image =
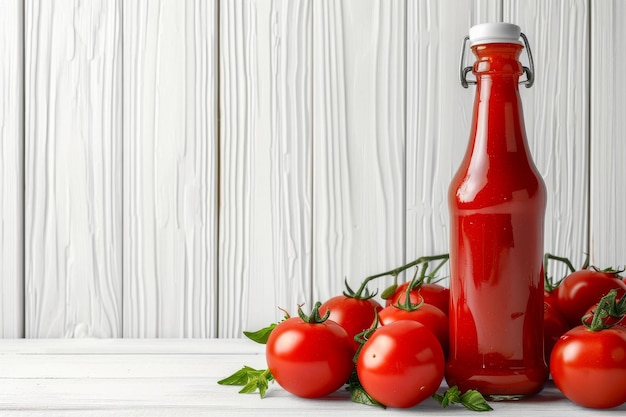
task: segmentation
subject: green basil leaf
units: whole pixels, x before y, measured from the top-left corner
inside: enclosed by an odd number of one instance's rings
[[[254,393],[258,388],[261,398],[264,397],[269,385],[269,382],[274,380],[273,376],[268,369],[264,370],[257,370],[248,366],[244,366],[243,368],[232,375],[219,381],[218,384],[223,385],[236,385],[244,387],[238,392],[243,394],[248,393]]]
[[[266,344],[270,334],[277,325],[277,323],[273,323],[267,327],[261,329],[257,331],[253,332],[244,331],[243,334],[250,339],[260,344]]]
[[[481,412],[488,411],[492,411],[493,409],[486,401],[480,392],[473,390],[469,390],[461,395],[461,404],[466,408],[473,411]]]
[[[461,397],[460,392],[457,386],[453,386],[446,391],[442,394],[435,393],[432,397],[441,404],[445,408],[452,404],[460,403]]]
[[[364,390],[362,386],[357,387],[352,387],[350,390],[350,397],[353,402],[366,405],[379,407],[384,409],[387,407],[374,399]]]
[[[245,366],[243,368],[237,371],[231,375],[219,381],[218,380],[218,384],[223,385],[235,385],[239,386],[247,384],[250,378],[249,377],[250,371],[255,369]]]
[[[459,403],[469,410],[480,412],[493,410],[486,401],[480,392],[473,390],[469,390],[462,394],[456,385],[448,389],[445,393],[441,394],[437,393],[433,395],[433,398],[441,404],[444,408],[452,404],[459,404]]]

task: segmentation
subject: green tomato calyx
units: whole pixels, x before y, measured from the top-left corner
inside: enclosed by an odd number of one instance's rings
[[[330,309],[327,309],[324,316],[320,316],[319,308],[321,307],[322,303],[318,301],[314,306],[311,312],[308,316],[304,313],[302,309],[302,305],[298,305],[298,314],[301,319],[306,323],[315,324],[323,323],[329,318],[330,314]]]
[[[611,328],[622,320],[626,314],[626,296],[624,296],[617,302],[617,291],[612,288],[606,295],[602,297],[597,306],[593,315],[590,314],[583,316],[582,321],[583,325],[592,331],[600,331],[604,329]],[[606,320],[610,318],[613,320]]]

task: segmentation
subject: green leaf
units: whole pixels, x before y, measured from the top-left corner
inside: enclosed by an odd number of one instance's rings
[[[459,403],[461,400],[461,395],[459,390],[457,386],[450,387],[445,393],[441,394],[437,393],[433,395],[433,398],[441,404],[443,408],[447,407],[451,404]]]
[[[259,381],[257,379],[253,379],[243,386],[243,388],[238,392],[242,394],[253,393],[257,390]],[[262,393],[260,397],[263,397]]]
[[[475,390],[469,390],[461,395],[461,404],[469,410],[474,411],[480,412],[487,411],[493,411],[492,407],[488,404],[484,398],[481,393]]]
[[[254,371],[254,369],[247,366],[244,366],[243,368],[237,371],[233,374],[219,381],[218,380],[218,384],[223,385],[234,385],[238,386],[248,384],[250,371]]]
[[[393,284],[385,289],[382,293],[381,296],[382,299],[386,300],[392,296],[393,296],[398,286],[395,282],[394,284]]]
[[[356,368],[352,373],[348,381],[348,385],[347,389],[350,393],[351,402],[367,405],[379,407],[385,409],[386,406],[372,398],[365,390],[362,386],[358,378]]]
[[[350,393],[350,397],[352,402],[366,405],[379,407],[384,409],[387,407],[374,399],[364,390],[362,386],[357,387],[351,388]]]
[[[277,323],[273,323],[269,325],[269,326],[253,332],[244,331],[243,334],[250,339],[260,344],[266,344],[269,337],[274,328],[277,326]]]
[[[274,378],[268,373],[268,375],[264,374],[259,375],[259,377],[251,379],[239,392],[240,394],[252,393],[256,392],[257,388],[259,390],[260,396],[263,399],[269,386],[269,382]]]
[[[223,385],[229,385],[244,386],[238,393],[254,393],[258,388],[261,398],[264,397],[269,385],[269,382],[274,380],[273,376],[268,369],[262,370],[257,370],[248,366],[244,366],[243,368],[230,376],[218,381],[218,384]]]
[[[493,410],[486,401],[480,392],[473,390],[469,390],[462,394],[456,385],[448,389],[445,393],[441,394],[437,393],[433,395],[433,398],[441,404],[444,408],[452,404],[460,404],[469,410],[480,412]]]

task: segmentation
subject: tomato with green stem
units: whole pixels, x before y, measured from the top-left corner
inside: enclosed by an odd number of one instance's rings
[[[448,315],[449,305],[449,289],[437,283],[435,280],[439,271],[449,259],[449,254],[438,255],[420,258],[416,261],[401,267],[405,269],[415,266],[416,270],[412,279],[399,285],[395,283],[383,293],[383,297],[386,301],[386,306],[398,303],[404,303],[408,293],[412,303],[419,304],[423,300],[425,303],[433,305]],[[433,270],[427,273],[428,269],[432,261],[440,261]],[[389,272],[389,274],[394,276],[396,282],[400,268]],[[421,264],[421,268],[417,267]]]
[[[579,325],[582,317],[589,308],[595,304],[612,289],[616,289],[618,297],[623,296],[626,291],[626,286],[619,276],[619,271],[608,269],[603,270],[593,267],[589,267],[574,272],[568,275],[560,284],[556,301],[556,307],[569,323],[573,327]]]
[[[324,314],[329,311],[329,319],[335,322],[345,329],[352,340],[354,351],[359,347],[359,343],[353,339],[355,336],[371,326],[377,314],[383,308],[378,302],[372,298],[375,294],[370,294],[366,291],[364,294],[354,293],[346,283],[347,291],[342,295],[333,297],[323,303],[319,308],[320,314]]]
[[[626,301],[616,302],[617,291],[614,289],[602,298],[590,323],[578,326],[570,330],[559,339],[553,348],[550,360],[550,370],[555,384],[564,395],[572,401],[582,406],[590,408],[611,408],[616,407],[626,402],[626,338],[626,330],[620,326],[614,326],[607,324],[604,320],[610,311],[620,311],[622,317],[626,311]]]
[[[601,269],[595,266],[589,265],[589,257],[587,256],[582,267],[577,270],[567,258],[546,253],[544,257],[544,302],[548,303],[561,313],[572,328],[581,324],[581,317],[604,296],[612,289],[616,289],[619,298],[626,292],[626,285],[619,274],[624,271],[611,268]],[[548,264],[549,260],[557,260],[564,264],[570,272],[565,277],[555,283],[548,276]]]
[[[378,328],[367,338],[358,355],[356,362],[357,375],[363,388],[373,399],[386,406],[405,408],[414,406],[436,393],[444,377],[444,354],[438,339],[429,329],[416,321],[400,320]]]
[[[378,313],[379,322],[383,327],[391,323],[402,320],[409,320],[418,322],[426,327],[436,336],[442,347],[445,356],[447,356],[449,343],[449,339],[448,316],[438,308],[422,301],[418,304],[414,304],[406,299],[404,303],[397,303],[386,307]]]
[[[625,325],[623,312],[619,310],[620,300],[618,299],[614,305],[605,306],[605,311],[599,312],[603,327],[611,327],[616,325],[623,326]],[[588,309],[581,319],[581,323],[586,326],[591,326],[593,321],[596,316],[596,312],[601,306],[599,302]]]
[[[347,382],[354,368],[353,356],[354,352],[352,341],[345,329],[333,321],[328,319],[330,313],[328,309],[324,316],[320,318],[319,311],[321,303],[317,302],[310,316],[306,316],[299,307],[298,311],[299,317],[290,318],[279,323],[272,331],[267,340],[266,349],[266,358],[269,370],[275,381],[287,391],[299,397],[310,398],[320,397],[333,393]]]
[[[386,306],[398,303],[403,303],[406,299],[407,288],[411,285],[410,296],[411,303],[417,304],[422,301],[438,308],[448,316],[449,307],[450,293],[449,289],[439,284],[433,283],[420,283],[414,286],[408,281],[398,286],[392,296],[386,299]]]

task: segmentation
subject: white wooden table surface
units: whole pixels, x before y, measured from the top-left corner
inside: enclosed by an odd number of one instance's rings
[[[0,415],[35,416],[167,416],[292,415],[341,416],[357,414],[387,416],[413,414],[418,412],[420,416],[477,415],[458,407],[443,409],[431,399],[411,409],[381,409],[352,403],[343,389],[329,397],[317,400],[299,399],[287,393],[275,383],[271,384],[265,398],[261,400],[257,394],[237,394],[238,388],[218,385],[217,381],[246,365],[265,369],[264,347],[243,339],[21,339],[0,341]],[[567,401],[550,382],[544,391],[532,399],[508,403],[492,403],[495,412],[485,414],[491,416],[588,416],[625,415],[626,405],[607,411],[582,409]]]

